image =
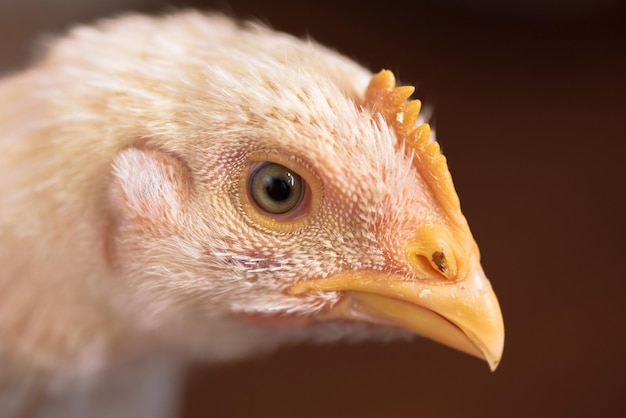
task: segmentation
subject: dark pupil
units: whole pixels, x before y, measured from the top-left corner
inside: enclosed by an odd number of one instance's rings
[[[290,196],[292,192],[293,188],[293,178],[290,174],[286,173],[285,176],[280,177],[268,175],[264,177],[263,182],[263,187],[268,197],[273,200],[277,202],[281,202],[287,200]]]

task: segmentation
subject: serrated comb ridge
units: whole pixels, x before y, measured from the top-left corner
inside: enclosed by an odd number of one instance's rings
[[[429,142],[430,126],[426,123],[415,127],[422,103],[418,100],[407,101],[416,88],[410,86],[402,86],[396,87],[396,81],[392,72],[388,70],[383,70],[372,77],[365,94],[365,106],[375,113],[380,113],[385,120],[394,130],[399,142],[405,144],[407,151],[413,151],[415,155],[414,164],[446,212],[453,218],[460,207],[459,200],[454,187],[445,156],[441,153],[439,145],[436,141]]]

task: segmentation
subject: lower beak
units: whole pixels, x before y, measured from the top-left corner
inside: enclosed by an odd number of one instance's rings
[[[452,282],[434,282],[427,280],[408,280],[402,276],[376,271],[354,271],[342,273],[328,278],[302,281],[291,287],[289,293],[295,295],[311,292],[344,291],[344,300],[330,311],[323,317],[344,318],[363,320],[378,324],[395,326],[404,328],[443,344],[486,360],[492,371],[496,368],[502,355],[504,340],[504,329],[502,317],[497,299],[479,263],[475,263],[464,279]]]

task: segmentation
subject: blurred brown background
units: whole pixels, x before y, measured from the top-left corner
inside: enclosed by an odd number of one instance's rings
[[[626,324],[625,223],[623,154],[626,140],[626,14],[621,2],[584,0],[570,1],[455,1],[384,1],[378,6],[348,0],[320,0],[313,2],[290,2],[285,0],[196,2],[145,0],[2,0],[0,7],[0,72],[24,64],[38,36],[59,31],[71,24],[127,10],[161,12],[182,4],[221,10],[242,18],[257,17],[283,31],[311,36],[374,69],[391,68],[403,81],[420,84],[417,95],[435,107],[434,125],[449,162],[463,206],[483,253],[483,264],[498,294],[505,318],[507,336],[503,361],[496,373],[489,373],[486,364],[423,340],[407,343],[317,347],[306,346],[283,350],[270,357],[192,373],[186,394],[185,417],[528,417],[626,416]]]

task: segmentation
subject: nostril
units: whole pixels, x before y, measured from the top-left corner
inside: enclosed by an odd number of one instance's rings
[[[440,267],[436,265],[434,261],[430,260],[427,256],[420,254],[413,254],[410,258],[411,263],[415,271],[419,274],[420,273],[426,276],[422,278],[431,277],[431,278],[439,276],[440,278],[443,272]],[[447,269],[447,265],[443,268]]]
[[[431,260],[434,266],[442,273],[446,273],[448,269],[448,266],[446,257],[443,251],[436,251],[432,253]]]
[[[452,231],[441,226],[435,225],[423,225],[418,230],[414,236],[407,244],[405,252],[405,256],[413,268],[416,275],[437,279],[456,280],[459,272],[459,255],[461,255],[461,262],[465,252],[463,248],[459,246],[457,242],[452,235]]]

